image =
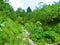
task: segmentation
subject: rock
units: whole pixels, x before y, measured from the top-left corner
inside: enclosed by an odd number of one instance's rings
[[[30,39],[29,40],[30,45],[34,45],[33,41]]]

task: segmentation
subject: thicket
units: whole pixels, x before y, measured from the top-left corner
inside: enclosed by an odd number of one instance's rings
[[[9,45],[19,45],[20,42],[20,44],[24,42],[22,40],[24,36],[23,34],[23,30],[22,27],[23,27],[29,32],[30,32],[29,38],[33,40],[36,45],[43,45],[43,43],[58,43],[59,45],[60,39],[60,4],[58,3],[56,3],[52,5],[44,5],[43,8],[39,8],[33,11],[30,9],[30,8],[29,6],[26,13],[23,9],[19,8],[15,11],[13,10],[12,6],[2,0],[0,2],[0,45],[4,45],[5,43]]]
[[[31,33],[30,36],[30,37],[34,42],[39,43],[36,45],[39,45],[40,42],[51,43],[56,43],[60,41],[59,37],[60,39],[60,32],[59,34],[60,30],[60,4],[56,3],[57,4],[49,5],[44,5],[43,8],[40,9],[40,8],[37,9],[32,12],[28,13],[29,14],[24,17],[24,22],[25,24],[24,25],[27,30]]]

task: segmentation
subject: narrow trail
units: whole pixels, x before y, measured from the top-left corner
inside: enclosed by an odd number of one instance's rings
[[[30,34],[26,29],[22,28],[23,30],[23,32],[25,36],[23,40],[27,40],[28,38],[28,41],[29,45],[34,45],[34,42],[30,39],[28,37]],[[28,44],[23,44],[26,45]]]

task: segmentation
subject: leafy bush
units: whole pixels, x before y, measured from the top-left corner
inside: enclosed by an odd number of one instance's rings
[[[22,30],[22,26],[14,22],[9,18],[5,18],[7,19],[4,19],[4,22],[0,23],[0,45],[6,45],[4,44],[8,45],[6,44],[11,45],[16,45],[20,44],[21,40],[22,42],[23,35]],[[0,19],[3,20],[2,18]]]

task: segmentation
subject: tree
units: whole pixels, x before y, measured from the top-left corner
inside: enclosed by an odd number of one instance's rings
[[[8,17],[14,20],[16,20],[17,15],[13,9],[11,5],[9,5],[8,1],[10,0],[2,0],[4,1],[0,1],[0,14],[5,17]],[[7,1],[7,2],[6,3],[6,1]]]
[[[27,9],[27,13],[32,12],[31,8],[29,6]]]
[[[25,13],[26,14],[24,9],[20,8],[19,7],[16,11],[16,13],[22,17],[24,17]]]

